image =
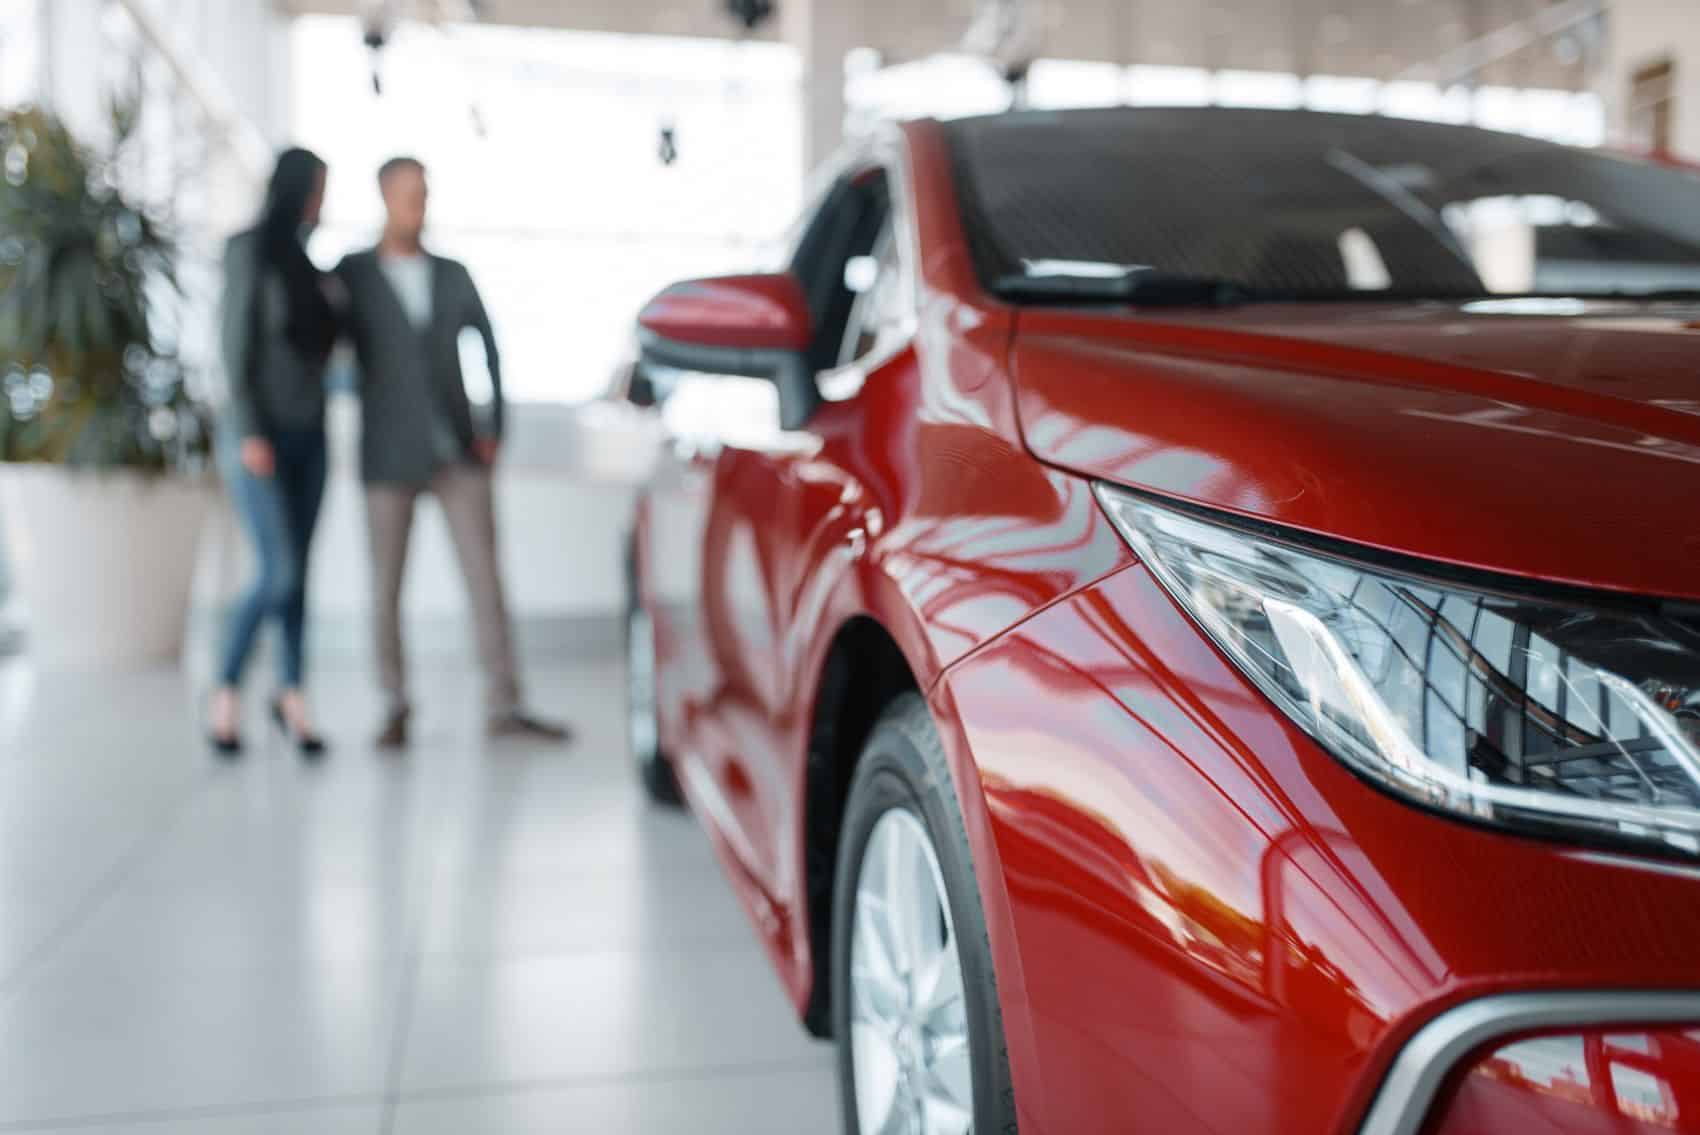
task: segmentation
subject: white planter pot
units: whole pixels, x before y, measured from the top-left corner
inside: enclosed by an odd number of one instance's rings
[[[121,667],[175,658],[182,647],[201,531],[215,490],[212,481],[170,476],[148,477],[132,472],[86,472],[45,465],[0,464],[0,511],[4,516],[8,561],[26,621],[26,650],[41,664],[56,667]]]

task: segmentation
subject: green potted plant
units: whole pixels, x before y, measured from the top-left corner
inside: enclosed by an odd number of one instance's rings
[[[212,497],[205,468],[206,417],[185,388],[185,369],[160,327],[178,299],[175,249],[158,220],[122,190],[117,170],[136,118],[132,110],[114,110],[115,146],[101,154],[79,145],[62,123],[42,109],[0,111],[0,496],[11,575],[24,601],[29,649],[47,662],[118,663],[172,656],[181,646],[200,531]]]

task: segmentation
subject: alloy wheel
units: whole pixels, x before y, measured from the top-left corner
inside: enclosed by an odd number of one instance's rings
[[[870,831],[857,876],[850,949],[850,1040],[854,1090],[861,1135],[968,1135],[974,1125],[972,1068],[962,966],[938,858],[926,828],[915,814],[900,806],[885,812]]]

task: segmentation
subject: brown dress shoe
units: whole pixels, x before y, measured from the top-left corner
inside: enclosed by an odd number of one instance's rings
[[[378,747],[384,749],[399,749],[407,746],[409,737],[409,725],[410,711],[404,708],[390,712],[375,742]]]
[[[562,744],[572,738],[572,732],[566,725],[547,721],[534,717],[524,711],[517,710],[491,717],[488,723],[488,736],[493,739],[521,739]]]

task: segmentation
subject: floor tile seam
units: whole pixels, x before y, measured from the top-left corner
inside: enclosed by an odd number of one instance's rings
[[[0,999],[15,994],[31,971],[39,966],[134,875],[180,824],[192,806],[217,779],[218,768],[210,768],[192,780],[186,790],[175,799],[155,811],[155,819],[74,903],[70,911],[33,945],[0,979]]]
[[[633,1084],[654,1088],[673,1084],[682,1085],[831,1068],[823,1059],[791,1059],[739,1062],[667,1068],[639,1068],[610,1072],[576,1075],[516,1078],[403,1090],[398,1099],[399,1104],[558,1093],[575,1089]],[[827,1051],[823,1044],[822,1055]]]
[[[424,949],[421,957],[426,969],[443,970],[485,968],[491,961],[534,962],[612,956],[640,955],[669,960],[684,955],[708,954],[721,955],[749,954],[766,961],[768,956],[761,943],[745,930],[734,942],[732,932],[716,936],[678,937],[664,943],[634,941],[604,945],[586,944],[547,945],[534,947],[498,947],[483,949]]]
[[[578,868],[522,867],[497,869],[494,873],[514,884],[529,887],[543,886],[553,881],[571,881],[604,877],[631,877],[638,864],[614,862],[607,865]],[[723,871],[718,864],[700,866],[682,864],[656,869],[647,867],[644,872],[646,878],[668,881],[697,876],[719,880],[724,878]],[[729,888],[727,892],[729,898],[732,893]]]
[[[396,1098],[396,1105],[545,1094],[580,1088],[636,1083],[653,1087],[819,1069],[819,1061],[796,1059],[708,1065],[689,1068],[647,1069],[577,1076],[524,1078],[401,1092]],[[132,1110],[56,1117],[43,1120],[0,1121],[0,1132],[15,1133],[70,1131],[115,1123],[147,1123],[287,1114],[385,1104],[388,1093],[371,1092],[245,1102],[238,1104]]]
[[[337,954],[282,956],[237,962],[206,958],[185,957],[138,963],[132,972],[121,963],[93,978],[80,978],[83,983],[117,977],[127,981],[144,978],[154,982],[180,983],[211,972],[221,975],[272,975],[326,967],[345,968],[392,965],[416,960],[424,970],[479,969],[506,962],[541,962],[605,956],[637,955],[659,959],[672,959],[684,954],[762,954],[760,943],[743,934],[730,931],[724,934],[673,938],[666,942],[635,941],[607,944],[572,944],[455,949],[422,947],[405,943],[342,955]]]
[[[36,1120],[0,1121],[0,1132],[15,1133],[71,1131],[116,1123],[149,1123],[275,1115],[364,1106],[378,1106],[383,1100],[382,1094],[375,1091],[293,1099],[267,1099],[240,1103],[168,1108],[149,1108],[103,1113],[93,1113]]]
[[[395,1125],[402,1082],[425,958],[424,945],[434,923],[434,906],[437,901],[438,883],[444,871],[449,852],[448,846],[434,847],[422,876],[423,888],[415,910],[407,918],[402,939],[401,972],[397,983],[394,1026],[386,1054],[379,1128],[379,1135],[392,1135]],[[426,831],[437,830],[449,817],[449,806],[440,793],[431,810],[436,822],[425,827]],[[445,798],[452,801],[453,793]]]

